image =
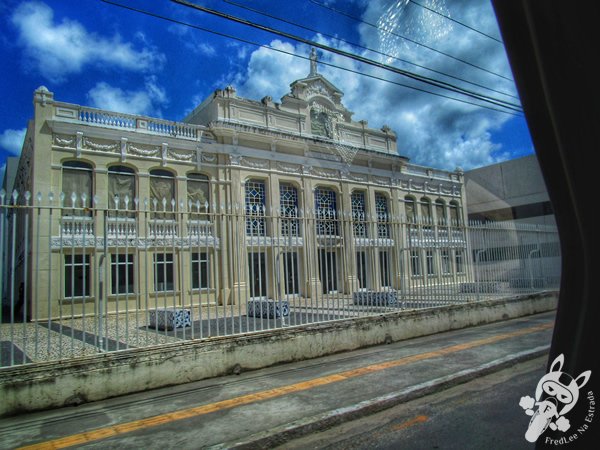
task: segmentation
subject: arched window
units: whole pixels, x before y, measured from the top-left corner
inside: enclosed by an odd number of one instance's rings
[[[281,230],[282,236],[300,236],[300,223],[298,219],[298,191],[296,187],[289,183],[279,183],[281,226]],[[287,249],[290,250],[283,253],[283,271],[284,293],[288,295],[294,295],[299,294],[300,279],[299,260],[298,252],[291,249]]]
[[[297,219],[298,215],[298,191],[294,185],[287,183],[280,183],[280,210],[282,219],[281,224],[281,228],[283,236],[298,236],[300,231],[299,222]]]
[[[378,238],[389,238],[389,228],[388,224],[389,220],[389,215],[388,198],[385,194],[381,193],[375,193],[375,208],[377,219]]]
[[[128,215],[133,215],[135,207],[134,199],[136,198],[136,180],[134,170],[128,167],[116,165],[108,168],[108,204],[110,208],[114,208],[120,211],[128,210]]]
[[[266,230],[265,214],[266,204],[266,190],[264,181],[252,179],[245,182],[245,208],[247,217],[246,220],[246,234],[252,236],[266,236]]]
[[[175,181],[173,173],[169,171],[161,169],[155,169],[150,171],[150,208],[154,211],[152,218],[165,219],[174,219],[173,208],[171,205],[171,201],[176,198],[175,189]],[[163,201],[165,201],[164,207],[163,205]]]
[[[339,230],[337,222],[337,197],[335,191],[329,188],[321,187],[315,188],[315,206],[317,218],[322,219],[317,221],[317,235],[337,235]]]
[[[189,173],[187,176],[187,194],[188,208],[190,204],[192,206],[189,209],[192,214],[197,213],[203,214],[203,218],[207,219],[206,213],[210,212],[210,190],[209,192],[210,185],[208,176],[196,173]]]
[[[63,215],[89,215],[89,212],[84,212],[82,208],[86,208],[91,205],[93,194],[93,170],[91,164],[80,161],[67,161],[63,163],[62,176],[62,192],[64,195],[64,208],[74,208],[63,210]]]
[[[351,195],[351,200],[352,216],[354,224],[354,237],[367,237],[366,211],[365,198],[365,191],[353,191]]]
[[[404,199],[405,205],[405,211],[407,222],[412,223],[416,222],[416,203],[414,198],[410,196],[406,196]]]
[[[435,202],[436,215],[437,223],[441,225],[445,225],[446,223],[446,211],[445,202],[441,199],[437,199]]]
[[[461,225],[462,221],[461,219],[460,208],[459,204],[455,201],[451,201],[449,204],[450,219],[451,225],[456,226]]]
[[[430,199],[426,197],[422,197],[420,200],[421,208],[421,215],[423,219],[424,223],[428,224],[431,223],[432,213],[431,203]]]

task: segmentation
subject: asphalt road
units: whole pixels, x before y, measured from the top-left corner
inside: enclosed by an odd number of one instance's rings
[[[518,405],[521,396],[532,394],[539,379],[545,373],[546,357],[529,361],[435,394],[424,397],[373,415],[286,443],[281,449],[367,449],[390,450],[406,449],[415,450],[445,449],[449,450],[480,449],[535,449],[534,445],[527,442],[524,437],[530,419]]]

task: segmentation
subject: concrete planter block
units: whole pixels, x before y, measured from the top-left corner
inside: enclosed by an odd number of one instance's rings
[[[398,306],[398,302],[397,291],[394,290],[378,292],[379,291],[366,290],[368,291],[359,291],[353,293],[353,303],[356,305],[381,306]]]
[[[247,304],[247,316],[251,317],[274,318],[278,318],[282,316],[289,316],[289,301],[277,301],[269,299],[259,299],[257,300],[249,300]]]
[[[461,283],[459,289],[459,293],[497,293],[501,292],[500,283],[496,282],[486,281],[478,282]]]
[[[149,315],[150,323],[149,327],[162,330],[172,330],[176,328],[182,328],[191,326],[191,314],[190,309],[186,309],[173,307],[167,307],[165,308],[159,308],[149,311]]]

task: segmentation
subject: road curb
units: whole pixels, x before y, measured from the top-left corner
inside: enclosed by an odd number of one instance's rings
[[[209,447],[210,450],[270,448],[311,433],[322,431],[345,422],[367,416],[406,402],[455,386],[506,368],[516,364],[548,354],[550,346],[546,345],[524,351],[491,361],[473,368],[463,370],[451,375],[438,378],[401,390],[355,404],[291,422],[250,436],[242,440],[238,440]]]

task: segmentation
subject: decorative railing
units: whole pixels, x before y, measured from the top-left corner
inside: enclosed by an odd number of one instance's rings
[[[189,220],[187,224],[188,232],[188,236],[193,238],[200,237],[208,236],[212,236],[212,229],[213,227],[211,222],[207,220]]]
[[[79,113],[79,120],[86,123],[122,128],[127,128],[136,129],[136,117],[119,113],[106,112],[101,110],[87,109],[82,108]]]
[[[173,220],[160,219],[156,219],[149,222],[149,238],[174,238],[179,236],[179,225],[177,221]]]
[[[94,237],[94,222],[92,216],[63,216],[61,219],[61,236],[76,236],[78,237],[85,236]]]
[[[113,217],[107,219],[107,231],[108,237],[114,238],[137,237],[137,232],[136,219],[133,217]]]
[[[61,225],[60,234],[63,238],[89,236],[90,238],[95,236],[94,232],[97,227],[93,216],[63,216],[61,219]],[[134,217],[106,217],[106,235],[110,238],[131,238],[138,237],[138,230],[137,219]],[[179,223],[175,220],[158,218],[149,220],[148,225],[148,237],[153,238],[163,238],[180,237]],[[211,221],[207,220],[189,220],[187,223],[187,236],[193,238],[211,236],[213,235],[213,225]]]
[[[163,121],[156,119],[150,119],[147,123],[146,129],[157,134],[168,135],[180,138],[184,138],[196,140],[200,138],[202,130],[196,126],[182,123]]]
[[[201,126],[179,122],[169,121],[155,118],[151,118],[121,113],[112,112],[84,107],[79,107],[78,120],[85,123],[103,126],[128,129],[140,129],[152,133],[186,139],[195,140],[200,140],[205,128]]]

